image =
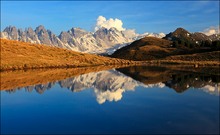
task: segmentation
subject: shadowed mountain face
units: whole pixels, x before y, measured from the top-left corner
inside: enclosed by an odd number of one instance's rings
[[[97,102],[101,104],[107,101],[118,101],[122,99],[124,92],[129,91],[135,91],[137,87],[144,87],[145,89],[154,87],[159,88],[170,87],[178,93],[182,93],[192,87],[194,88],[201,89],[212,94],[219,95],[219,88],[220,76],[213,73],[217,71],[208,69],[206,70],[202,69],[194,70],[188,70],[180,68],[179,69],[175,68],[176,69],[165,67],[127,67],[123,68],[120,68],[116,70],[111,70],[101,71],[102,69],[97,69],[89,70],[85,69],[67,70],[64,73],[60,68],[58,72],[57,70],[49,71],[39,71],[35,70],[32,74],[31,71],[25,71],[29,73],[24,76],[25,72],[21,73],[16,76],[15,72],[3,73],[3,80],[1,82],[2,88],[11,88],[5,91],[12,93],[23,88],[27,91],[31,93],[34,89],[38,93],[43,94],[46,90],[53,89],[56,83],[62,88],[71,90],[73,92],[80,92],[87,89],[92,89],[96,97]],[[19,84],[14,83],[16,84],[12,87],[6,85],[13,84],[13,81],[20,81]],[[36,73],[39,73],[36,79],[30,77]],[[38,79],[43,77],[45,79]],[[14,75],[14,78],[10,77]],[[211,73],[206,72],[207,70]]]

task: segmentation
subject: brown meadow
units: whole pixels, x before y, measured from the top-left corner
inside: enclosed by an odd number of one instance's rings
[[[24,42],[2,39],[1,40],[1,70],[18,69],[42,68],[73,67],[84,67],[88,66],[107,65],[118,65],[135,64],[139,63],[132,61],[105,57],[92,54],[88,54],[77,52],[76,52],[69,50],[45,45],[33,44]]]

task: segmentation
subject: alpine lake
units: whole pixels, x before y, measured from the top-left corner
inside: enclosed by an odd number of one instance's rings
[[[219,134],[219,107],[220,77],[219,68],[213,68],[197,67],[199,68],[180,66],[135,66],[131,67],[114,68],[108,67],[98,67],[59,69],[44,69],[9,71],[1,72],[1,134],[86,134],[90,133],[97,134],[103,134],[107,133],[112,134],[180,134]]]

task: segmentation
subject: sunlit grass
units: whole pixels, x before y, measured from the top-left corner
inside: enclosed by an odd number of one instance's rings
[[[139,62],[137,62],[126,60],[112,58],[100,56],[92,54],[84,54],[79,52],[75,52],[70,50],[53,47],[45,45],[40,45],[23,42],[10,40],[2,39],[1,40],[1,70],[12,69],[18,69],[39,68],[45,68],[66,67],[83,67],[87,66],[108,65],[114,65],[131,64],[135,64]]]
[[[219,66],[220,64],[219,60],[220,56],[220,51],[211,52],[194,54],[184,55],[180,55],[170,56],[162,59],[142,61],[136,61],[126,60],[114,58],[105,57],[92,54],[87,54],[59,48],[45,45],[33,44],[24,42],[2,39],[1,40],[1,65],[0,70],[10,70],[23,69],[46,68],[50,68],[83,67],[103,65],[129,65],[152,64],[179,64],[183,65],[206,66]],[[152,48],[147,47],[141,49],[146,49],[150,51],[152,50]],[[161,48],[160,49],[161,52],[168,52],[162,48]],[[143,55],[147,57],[149,55]],[[159,47],[153,46],[157,48]]]

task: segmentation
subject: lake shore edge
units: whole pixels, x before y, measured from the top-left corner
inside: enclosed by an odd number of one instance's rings
[[[112,64],[112,63],[107,64],[85,65],[73,65],[66,63],[68,64],[62,65],[37,65],[31,66],[33,65],[24,64],[23,66],[19,65],[15,65],[10,67],[7,67],[3,65],[1,65],[0,72],[8,71],[12,70],[19,70],[38,69],[54,69],[77,68],[86,68],[104,66],[114,68],[132,66],[170,66],[187,67],[192,67],[196,68],[201,67],[211,67],[215,68],[220,66],[220,62],[218,61],[191,61],[173,60],[153,60],[149,61],[132,61],[132,63],[127,62],[121,63],[116,63]]]

